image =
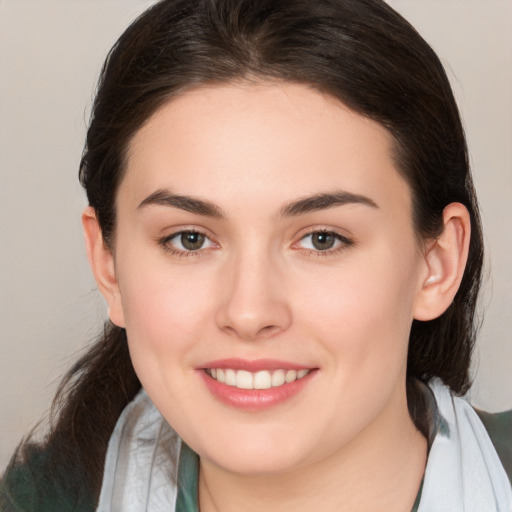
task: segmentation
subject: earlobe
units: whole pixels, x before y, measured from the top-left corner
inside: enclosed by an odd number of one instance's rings
[[[466,207],[459,203],[451,203],[443,210],[443,231],[436,239],[429,242],[424,255],[426,274],[416,297],[413,313],[415,319],[425,321],[432,320],[443,314],[453,301],[461,282],[468,256],[470,236],[470,218]]]
[[[86,247],[87,257],[99,289],[108,304],[109,316],[112,322],[120,327],[124,327],[124,315],[122,306],[120,290],[115,271],[114,258],[112,253],[105,243],[97,217],[92,207],[87,207],[82,214],[82,222]]]

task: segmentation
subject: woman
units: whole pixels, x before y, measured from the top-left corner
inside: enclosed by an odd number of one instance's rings
[[[295,2],[224,0],[198,2],[160,1],[127,29],[108,56],[100,81],[79,173],[91,206],[82,215],[89,259],[99,287],[108,303],[111,322],[97,344],[71,371],[58,396],[58,417],[43,447],[26,443],[8,470],[2,485],[2,510],[242,510],[307,510],[319,502],[325,510],[510,510],[511,491],[505,470],[510,444],[495,435],[496,420],[483,415],[492,441],[477,414],[458,396],[469,389],[468,371],[474,337],[473,319],[482,263],[481,229],[461,124],[451,90],[439,60],[417,33],[387,5],[376,0]]]

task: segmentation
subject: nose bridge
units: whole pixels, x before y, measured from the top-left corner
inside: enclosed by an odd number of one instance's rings
[[[254,241],[231,255],[226,262],[225,280],[222,284],[223,292],[223,299],[220,304],[217,319],[220,328],[246,340],[269,337],[287,328],[291,321],[291,312],[285,296],[284,279],[281,262],[265,245]]]

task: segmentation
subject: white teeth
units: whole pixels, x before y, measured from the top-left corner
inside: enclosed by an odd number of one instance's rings
[[[251,373],[243,370],[239,370],[236,375],[236,387],[243,389],[253,389],[253,377]]]
[[[244,370],[225,369],[215,368],[205,370],[207,374],[219,382],[242,389],[267,389],[280,386],[286,383],[291,383],[308,375],[311,370],[307,369],[295,370],[287,370],[279,369],[272,372],[264,370],[252,373]]]
[[[271,376],[269,372],[267,371],[259,371],[254,375],[253,384],[254,389],[267,389],[271,387],[272,385]]]
[[[302,369],[297,371],[297,379],[300,379],[307,375],[309,372],[310,371],[306,369]]]
[[[295,381],[297,378],[297,372],[294,370],[289,370],[286,372],[285,381],[288,383]]]
[[[284,384],[285,382],[285,371],[283,370],[277,370],[273,372],[272,377],[271,383],[273,387],[279,386]]]
[[[236,386],[237,380],[236,372],[232,369],[226,369],[225,372],[225,383],[228,385],[232,386]]]

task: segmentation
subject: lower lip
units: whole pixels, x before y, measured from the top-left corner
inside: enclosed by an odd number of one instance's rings
[[[211,377],[203,370],[199,370],[201,376],[210,392],[218,399],[224,403],[236,408],[249,411],[257,411],[273,407],[286,401],[296,395],[307,386],[316,372],[316,370],[312,370],[304,377],[295,381],[278,386],[265,389],[241,389],[233,386],[229,386],[216,380]]]

